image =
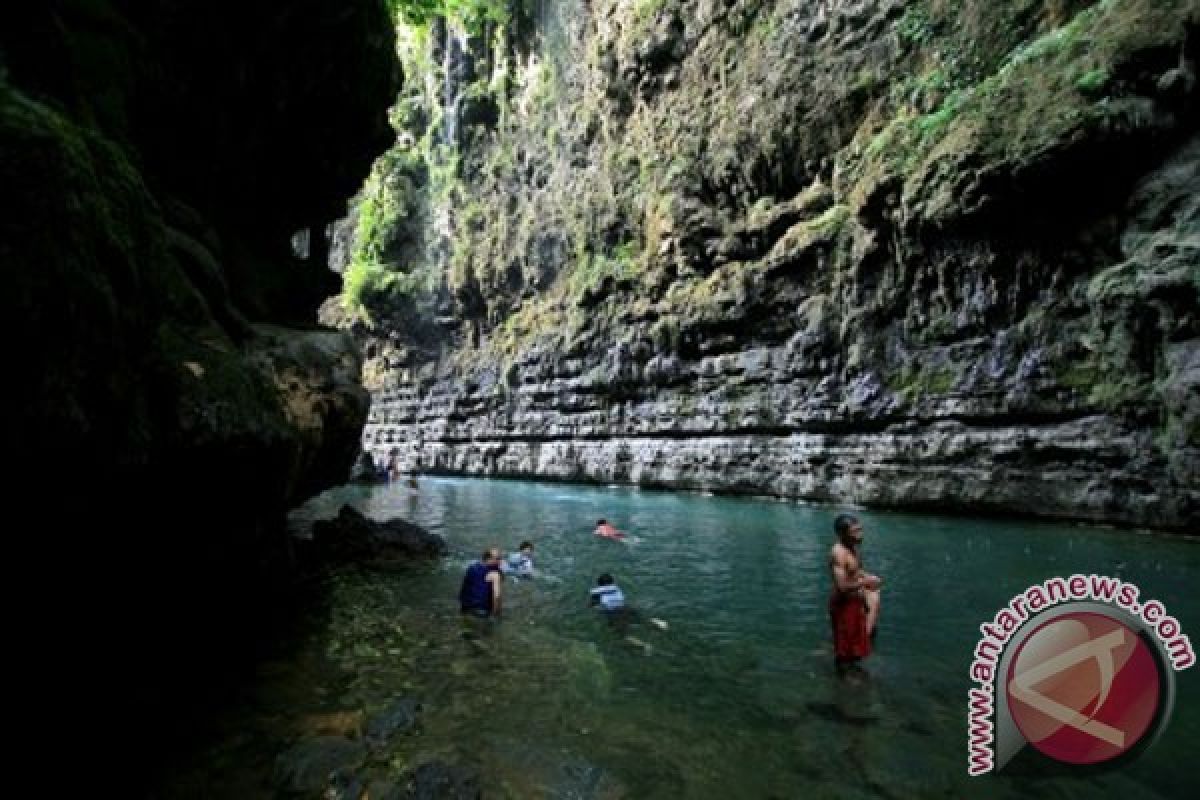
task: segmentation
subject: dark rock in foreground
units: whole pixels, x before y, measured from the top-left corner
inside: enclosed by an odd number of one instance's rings
[[[480,777],[477,771],[470,768],[438,761],[431,761],[421,765],[404,776],[399,787],[389,796],[398,800],[476,800],[483,797]]]
[[[369,452],[364,451],[360,454],[351,471],[349,483],[370,485],[388,483],[388,473],[386,467],[378,466],[374,458]]]
[[[399,518],[377,523],[346,504],[333,520],[315,522],[313,526],[312,546],[321,562],[333,563],[357,560],[395,560],[416,557],[433,557],[445,554],[447,547],[444,538]]]
[[[368,741],[377,746],[383,745],[395,735],[413,730],[417,723],[417,715],[421,709],[421,704],[412,698],[398,698],[382,711],[367,720],[365,733]]]
[[[274,779],[280,790],[286,793],[311,795],[325,790],[329,785],[332,777],[340,771],[357,767],[362,761],[366,753],[365,745],[340,737],[328,736],[302,741],[277,757],[276,761]]]

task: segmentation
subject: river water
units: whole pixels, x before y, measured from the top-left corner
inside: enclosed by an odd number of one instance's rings
[[[864,563],[886,580],[879,634],[865,680],[841,681],[834,674],[826,608],[832,519],[841,509],[755,499],[552,484],[425,478],[415,494],[400,486],[338,489],[316,499],[295,515],[298,523],[333,514],[345,502],[380,520],[400,515],[446,537],[452,553],[439,563],[387,569],[349,568],[332,576],[325,605],[290,648],[259,668],[257,679],[179,776],[178,795],[201,788],[212,796],[273,796],[278,754],[307,737],[353,730],[399,697],[421,703],[417,726],[374,751],[358,774],[385,782],[432,758],[479,769],[488,798],[1088,797],[1150,798],[1195,796],[1191,761],[1200,737],[1200,668],[1178,674],[1176,706],[1165,734],[1143,757],[1116,770],[1072,773],[1024,756],[999,775],[973,780],[966,775],[966,707],[968,668],[980,625],[1023,588],[1053,576],[1092,572],[1122,577],[1161,602],[1200,643],[1200,603],[1192,583],[1200,573],[1200,543],[1191,539],[1068,525],[857,511],[866,528]],[[455,599],[463,568],[490,544],[514,551],[523,538],[535,542],[538,579],[507,583],[504,620],[481,631],[464,630]],[[643,620],[619,631],[587,607],[587,592],[600,572],[611,572]],[[590,535],[600,516],[631,534],[624,543]]]

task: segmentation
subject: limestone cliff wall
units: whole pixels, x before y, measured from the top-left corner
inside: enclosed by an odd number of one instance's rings
[[[413,44],[428,88],[406,94],[397,110],[407,132],[375,173],[406,222],[390,227],[357,225],[358,253],[383,266],[352,311],[326,310],[359,337],[374,398],[365,444],[383,457],[397,451],[421,469],[487,475],[563,478],[766,493],[805,499],[1032,514],[1200,532],[1200,128],[1195,74],[1200,6],[1195,0],[733,0],[597,0],[540,4],[496,29],[438,27]],[[358,207],[378,217],[385,194],[369,186]]]

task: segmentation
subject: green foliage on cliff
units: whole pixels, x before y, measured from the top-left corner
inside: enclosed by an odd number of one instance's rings
[[[1094,93],[1102,89],[1109,81],[1110,75],[1107,69],[1101,67],[1089,70],[1082,75],[1076,82],[1076,86],[1081,92],[1088,93]]]
[[[958,175],[951,165],[965,156],[1013,163],[1043,159],[1053,151],[1084,139],[1087,131],[1103,127],[1141,125],[1139,113],[1100,96],[1111,84],[1133,52],[1178,38],[1178,17],[1185,0],[1101,0],[1040,35],[1019,44],[990,72],[973,81],[961,65],[951,70],[944,64],[900,84],[889,102],[891,117],[874,130],[860,157],[845,153],[845,175],[858,186],[853,189],[860,201],[880,186],[901,183],[907,205],[924,204],[921,215],[930,219],[962,205],[958,189],[950,185]],[[897,24],[898,33],[919,43],[931,34],[926,12],[909,11]],[[921,107],[930,98],[939,99],[936,108]]]
[[[626,242],[607,252],[592,252],[582,247],[577,255],[578,260],[570,274],[568,283],[571,298],[576,302],[588,295],[594,294],[605,289],[606,282],[613,281],[613,286],[631,283],[637,277],[636,242]]]
[[[343,282],[342,305],[370,316],[372,311],[387,311],[388,305],[422,298],[436,285],[438,264],[427,254],[425,229],[431,219],[448,220],[465,195],[461,175],[463,154],[457,141],[449,141],[455,124],[459,124],[460,106],[444,107],[445,94],[427,80],[430,75],[442,82],[450,80],[444,55],[433,57],[437,47],[447,54],[452,36],[462,48],[481,40],[489,22],[501,36],[509,16],[509,5],[501,0],[389,0],[397,21],[397,48],[405,74],[410,77],[390,116],[399,138],[379,160],[353,205],[355,225]],[[486,105],[509,89],[501,64],[492,74],[457,88],[463,106]],[[443,21],[438,27],[430,24],[436,19]]]
[[[636,0],[633,10],[634,19],[640,24],[644,24],[661,9],[666,6],[669,0]]]
[[[473,30],[477,30],[485,21],[504,22],[509,17],[508,4],[502,0],[387,0],[389,8],[394,16],[409,25],[419,26],[426,24],[436,17],[456,18],[467,25]]]
[[[940,398],[951,391],[959,379],[962,369],[959,365],[949,363],[937,365],[929,365],[921,363],[910,363],[898,370],[886,371],[882,376],[884,381],[891,390],[901,396],[904,401],[910,403],[917,403],[923,400]]]
[[[396,147],[376,162],[355,206],[356,221],[350,258],[343,276],[343,304],[351,309],[368,310],[373,302],[397,300],[421,289],[423,284],[418,275],[411,274],[411,265],[396,263],[393,254],[403,242],[411,222],[409,216],[419,196],[423,164],[411,149]]]

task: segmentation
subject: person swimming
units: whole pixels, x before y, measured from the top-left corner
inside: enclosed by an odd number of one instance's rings
[[[521,542],[518,551],[511,553],[501,564],[501,569],[505,574],[520,577],[531,578],[535,576],[533,557],[534,546],[529,540]]]
[[[594,531],[594,535],[616,540],[620,540],[624,538],[625,534],[614,527],[603,518],[597,520],[596,527]]]
[[[624,594],[616,584],[612,574],[604,573],[597,578],[596,586],[590,590],[589,599],[589,605],[596,606],[603,612],[616,612],[626,610]]]
[[[596,586],[591,589],[589,595],[589,605],[601,611],[612,629],[624,638],[625,642],[638,648],[644,655],[651,655],[654,648],[650,643],[629,634],[631,630],[637,630],[644,619],[640,612],[627,605],[623,591],[617,585],[612,575],[604,572],[597,579]],[[648,618],[649,622],[660,630],[665,631],[669,628],[665,621],[657,618]]]

